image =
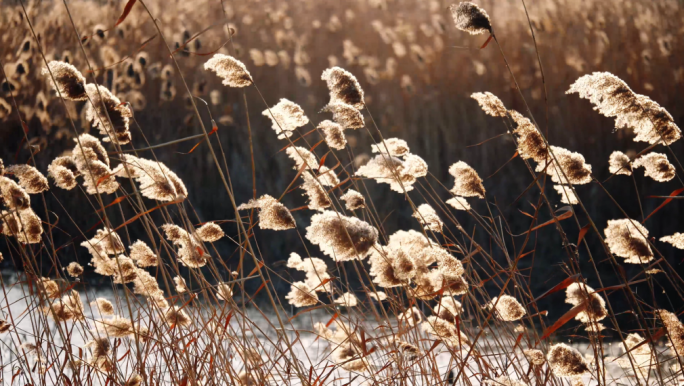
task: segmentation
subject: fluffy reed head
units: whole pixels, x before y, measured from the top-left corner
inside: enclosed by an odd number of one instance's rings
[[[462,161],[456,163],[451,165],[449,169],[450,174],[455,177],[455,184],[451,191],[454,195],[464,197],[476,197],[484,199],[485,195],[485,191],[482,180],[474,169]]]
[[[311,224],[307,229],[306,238],[313,244],[319,246],[324,253],[337,261],[344,261],[357,259],[361,260],[368,256],[372,247],[376,244],[378,237],[378,230],[366,222],[354,217],[349,217],[330,211],[325,211],[311,216]]]
[[[136,263],[138,267],[143,267],[158,266],[159,260],[157,256],[147,244],[141,240],[138,240],[129,247],[130,251],[130,256]]]
[[[129,107],[123,103],[105,87],[92,84],[87,84],[86,91],[91,103],[86,103],[86,119],[98,127],[100,133],[103,137],[103,141],[116,143],[120,145],[128,144],[132,138],[129,129],[129,118],[133,116]]]
[[[114,172],[118,176],[126,178],[131,177],[135,179],[140,185],[140,192],[143,196],[160,201],[165,201],[184,200],[188,195],[187,188],[181,179],[163,163],[136,157],[128,154],[122,154],[122,164]]]
[[[456,28],[463,31],[467,32],[472,35],[481,34],[487,32],[491,33],[492,29],[489,17],[485,10],[470,2],[462,2],[457,5],[453,5],[449,6]]]
[[[314,305],[318,303],[318,297],[315,291],[311,288],[304,282],[300,282],[292,283],[291,290],[285,298],[288,300],[289,304],[293,305],[296,307],[303,307],[310,306]]]
[[[573,377],[580,376],[588,372],[589,368],[580,352],[573,348],[563,343],[559,343],[551,347],[547,355],[548,362],[554,374],[560,377]]]
[[[80,276],[83,274],[84,270],[82,266],[76,262],[71,262],[67,267],[67,272],[70,276],[75,278]]]
[[[669,311],[660,309],[656,311],[663,325],[666,329],[670,341],[668,343],[680,356],[684,351],[684,326],[675,314]]]
[[[48,176],[54,180],[55,184],[61,189],[70,190],[77,186],[77,182],[76,177],[80,176],[80,172],[72,157],[62,156],[54,159],[48,167]]]
[[[263,195],[257,201],[251,200],[245,204],[238,206],[237,210],[243,210],[255,208],[259,208],[259,226],[261,229],[282,230],[293,229],[297,226],[295,220],[288,208],[273,197],[269,195]]]
[[[326,143],[330,148],[340,150],[344,149],[347,143],[347,140],[344,134],[344,128],[339,124],[335,122],[328,120],[323,120],[317,127],[317,129],[322,130],[324,134]]]
[[[273,130],[278,134],[278,138],[282,139],[290,137],[298,127],[301,127],[309,123],[309,119],[306,116],[302,108],[297,104],[284,98],[281,98],[278,104],[263,111],[261,114],[271,119]]]
[[[633,129],[636,135],[634,141],[640,141],[652,144],[663,142],[664,144],[669,145],[681,138],[681,131],[669,113],[657,103],[646,96],[634,93],[626,83],[613,74],[606,72],[595,72],[578,78],[566,93],[578,93],[581,98],[587,99],[595,105],[595,109],[604,116],[616,118],[615,125],[617,129],[628,127]]]
[[[580,153],[572,152],[563,148],[555,146],[551,146],[551,150],[555,159],[550,156],[536,166],[536,172],[544,172],[551,176],[552,181],[558,184],[568,184],[579,185],[586,184],[592,181],[592,165],[586,164],[585,159]]]
[[[322,74],[321,79],[326,81],[330,94],[330,103],[335,103],[340,102],[351,106],[359,110],[363,109],[364,105],[364,93],[355,76],[349,72],[339,67],[333,67],[325,70]]]
[[[225,234],[220,226],[213,222],[207,222],[196,230],[196,234],[199,239],[204,242],[215,242],[225,236]]]
[[[516,137],[518,143],[517,146],[521,158],[526,159],[531,159],[538,163],[545,162],[550,156],[545,142],[535,125],[526,117],[514,110],[510,110],[510,115],[517,126],[513,131]]]
[[[421,329],[430,335],[432,335],[441,340],[447,346],[457,349],[463,348],[469,344],[468,337],[453,324],[436,316],[429,316],[421,325]]]
[[[643,225],[636,221],[629,219],[619,219],[617,220],[609,220],[607,228],[604,231],[606,244],[609,246],[611,252],[616,255],[624,258],[626,263],[637,264],[642,264],[653,260],[654,255],[647,241],[646,237],[648,237],[649,232]]]
[[[339,101],[337,102],[331,102],[322,109],[321,112],[329,112],[333,114],[333,120],[346,129],[359,129],[365,127],[365,122],[363,116],[360,111],[351,105]]]
[[[675,248],[682,249],[684,249],[684,233],[680,233],[678,232],[674,234],[669,236],[665,236],[661,238],[660,239],[661,242],[664,242],[672,244]]]
[[[566,298],[565,302],[574,306],[584,305],[584,309],[576,315],[575,319],[580,321],[586,324],[591,323],[595,323],[602,320],[609,315],[605,305],[605,301],[599,294],[594,293],[594,289],[582,283],[572,283],[566,290]]]
[[[625,153],[619,151],[615,151],[610,154],[609,160],[609,172],[612,174],[621,175],[625,175],[630,176],[632,173],[632,167],[630,159]]]
[[[47,78],[59,95],[65,99],[77,101],[87,99],[86,88],[86,78],[71,64],[59,61],[49,61],[46,68],[43,68],[42,73]]]
[[[442,233],[443,223],[432,206],[428,204],[422,204],[418,206],[416,211],[412,216],[417,219],[425,229],[433,232]]]
[[[521,319],[526,313],[525,308],[513,297],[509,295],[503,295],[500,297],[493,297],[486,307],[495,309],[495,314],[498,319],[505,321],[515,321]]]
[[[97,309],[101,315],[114,315],[114,307],[112,303],[108,300],[104,298],[98,298],[96,299],[90,303],[92,307]]]
[[[340,196],[340,199],[344,201],[347,209],[352,211],[365,208],[365,199],[362,194],[350,188],[344,195]]]
[[[219,77],[223,79],[223,84],[230,87],[244,87],[252,85],[252,77],[242,62],[230,56],[222,54],[216,54],[204,64],[204,68],[215,72]]]
[[[645,170],[645,175],[659,182],[666,182],[672,180],[676,175],[676,169],[668,160],[666,154],[651,152],[636,159],[632,164],[634,168],[639,168],[643,167]]]
[[[471,98],[475,99],[478,103],[484,112],[494,117],[503,117],[507,116],[507,110],[502,102],[498,97],[493,94],[489,92],[479,92],[471,94]]]
[[[19,181],[19,185],[25,189],[28,194],[35,194],[47,191],[49,187],[47,179],[35,167],[24,164],[19,164],[17,165],[12,165],[6,168],[5,173],[12,173]]]

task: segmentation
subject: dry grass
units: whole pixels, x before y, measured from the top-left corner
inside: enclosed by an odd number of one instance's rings
[[[683,380],[684,327],[679,318],[684,284],[670,250],[683,247],[681,233],[663,233],[664,223],[679,225],[670,209],[679,206],[683,169],[679,160],[681,101],[672,90],[683,78],[681,10],[675,3],[604,2],[589,4],[547,0],[533,5],[529,19],[523,2],[471,5],[416,1],[362,0],[347,3],[253,1],[192,3],[129,0],[127,5],[86,1],[3,5],[0,119],[16,132],[2,132],[4,162],[0,168],[3,247],[1,257],[16,269],[13,279],[3,275],[0,313],[1,377],[10,384],[231,385],[291,384],[296,385],[481,385],[671,385]],[[509,143],[480,143],[465,161],[452,154],[424,151],[431,139],[470,145],[488,138],[488,132],[447,130],[468,119],[497,126],[495,133]],[[657,204],[643,204],[637,180],[665,186]],[[615,121],[616,132],[572,128],[595,122],[599,113]],[[216,199],[221,208],[196,210],[194,197]],[[538,260],[560,273],[547,277],[528,261]],[[594,152],[583,156],[579,137],[590,135]],[[598,110],[579,116],[569,113],[571,104]],[[597,206],[610,206],[611,219],[595,215]],[[408,223],[391,216],[396,207],[409,214]],[[666,61],[672,73],[657,76],[654,69]],[[198,158],[212,176],[192,171]],[[539,306],[564,301],[573,308]],[[505,190],[507,205],[499,205],[498,193]],[[167,116],[183,124],[153,121]],[[514,163],[503,177],[497,169]]]

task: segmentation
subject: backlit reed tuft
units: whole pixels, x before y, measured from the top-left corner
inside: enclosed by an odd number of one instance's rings
[[[271,119],[273,129],[278,135],[279,140],[292,136],[296,129],[309,123],[309,120],[300,106],[295,103],[284,98],[282,98],[277,104],[263,111],[261,114]]]
[[[560,377],[573,377],[580,376],[588,372],[589,368],[582,355],[575,349],[563,343],[559,343],[552,346],[549,350],[547,357],[548,362],[554,374]]]
[[[219,77],[223,79],[223,84],[230,87],[246,87],[252,85],[252,79],[244,64],[238,60],[230,56],[222,54],[216,54],[204,64],[204,68],[215,72]]]
[[[353,107],[359,110],[363,109],[364,105],[364,93],[356,77],[349,72],[339,67],[333,67],[325,70],[322,74],[321,79],[325,81],[330,92],[330,104],[340,102]]]
[[[604,231],[606,244],[609,246],[611,252],[616,255],[625,259],[625,263],[638,264],[646,263],[653,260],[654,256],[646,238],[649,234],[648,230],[639,222],[629,219],[619,219],[617,220],[609,220],[607,227]]]
[[[87,99],[86,86],[86,79],[74,66],[68,63],[57,61],[50,61],[41,72],[52,85],[59,95],[68,100],[78,101]],[[54,77],[54,82],[51,78]]]
[[[311,243],[320,247],[322,252],[337,261],[357,260],[362,260],[367,257],[378,238],[378,232],[376,228],[365,222],[357,218],[344,216],[331,211],[325,211],[321,213],[315,214],[311,217],[311,224],[307,229],[306,237]]]
[[[457,29],[467,32],[472,35],[482,34],[483,33],[492,31],[490,20],[487,12],[471,2],[462,2],[457,5],[448,6]]]
[[[651,152],[640,157],[634,160],[632,164],[634,169],[643,167],[645,170],[645,175],[658,182],[666,182],[672,180],[676,175],[676,169],[668,160],[666,154]]]
[[[292,229],[296,227],[296,223],[294,218],[287,207],[269,195],[263,195],[257,201],[251,200],[245,204],[239,205],[238,210],[259,209],[259,226],[261,229],[282,230]]]

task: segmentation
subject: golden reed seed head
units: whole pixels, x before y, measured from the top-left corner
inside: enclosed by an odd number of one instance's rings
[[[188,194],[187,188],[180,178],[164,164],[160,162],[139,158],[125,153],[122,157],[122,165],[116,168],[114,172],[118,177],[128,178],[129,174],[140,184],[140,190],[142,195],[151,199],[167,202],[186,198]]]
[[[399,341],[397,345],[397,350],[406,360],[412,361],[418,359],[421,354],[420,349],[416,346],[404,341]]]
[[[417,211],[412,215],[412,216],[418,220],[425,229],[437,233],[441,233],[444,224],[437,214],[435,210],[428,204],[422,204],[418,206]]]
[[[551,347],[547,355],[547,359],[552,370],[555,375],[561,377],[573,377],[580,376],[588,372],[589,368],[580,352],[573,348],[563,343],[559,343]]]
[[[114,272],[113,278],[113,282],[117,284],[124,284],[133,282],[137,277],[138,269],[132,259],[123,255],[119,255],[111,260],[111,265]]]
[[[175,306],[171,306],[165,311],[164,315],[164,319],[166,323],[170,326],[175,325],[182,327],[186,327],[190,326],[192,322],[189,316],[181,307]]]
[[[545,142],[535,125],[526,117],[514,110],[510,110],[509,112],[513,120],[517,126],[513,131],[516,137],[518,144],[518,151],[522,159],[531,159],[539,163],[545,162],[550,156]]]
[[[437,304],[433,308],[434,313],[439,317],[452,323],[454,323],[458,315],[462,313],[463,309],[462,304],[452,296],[443,296]]]
[[[310,288],[306,283],[301,281],[292,283],[291,290],[285,298],[287,299],[289,304],[293,305],[296,307],[303,307],[310,306],[314,305],[318,303],[318,297],[315,291]]]
[[[625,82],[613,74],[606,72],[595,72],[591,74],[582,76],[574,82],[566,93],[578,93],[581,98],[588,99],[599,113],[607,117],[616,117],[615,127],[618,129],[626,127],[632,128],[636,135],[634,142],[646,142],[653,144],[662,142],[667,146],[681,138],[681,131],[669,113],[657,103],[646,96],[634,93]]]
[[[193,235],[174,224],[164,224],[162,228],[166,234],[166,238],[179,248],[177,251],[178,259],[180,263],[190,268],[200,268],[206,265],[208,256],[205,251],[201,242]]]
[[[591,323],[595,323],[602,320],[609,315],[605,305],[605,301],[599,294],[595,293],[594,289],[583,283],[572,283],[566,290],[566,298],[565,302],[574,306],[578,306],[584,304],[584,309],[578,313],[575,319],[586,324]]]
[[[449,199],[444,202],[457,210],[466,210],[466,211],[471,209],[471,207],[464,197],[453,197]]]
[[[4,204],[10,209],[15,210],[24,210],[30,208],[30,197],[27,192],[14,181],[4,176],[0,176],[0,192],[2,196]]]
[[[130,377],[126,382],[124,385],[125,386],[140,386],[142,383],[142,378],[139,374],[135,373],[130,376]]]
[[[629,219],[621,219],[617,220],[609,220],[607,227],[604,231],[606,244],[608,245],[611,252],[617,256],[625,258],[625,263],[638,264],[642,264],[652,261],[654,257],[653,253],[647,241],[646,237],[648,237],[649,232],[643,225],[636,221]]]
[[[56,301],[50,306],[45,308],[46,313],[54,319],[55,321],[60,322],[71,320],[84,320],[84,308],[79,294],[77,291],[71,290],[69,294],[65,295],[60,299]]]
[[[661,238],[660,239],[661,242],[666,242],[671,244],[676,248],[680,249],[684,249],[684,233],[680,233],[678,232],[674,234],[669,236],[665,236]]]
[[[219,225],[218,225],[213,222],[207,222],[196,230],[197,237],[202,241],[207,242],[215,242],[225,236],[225,234]]]
[[[418,308],[414,306],[396,315],[397,320],[401,324],[405,324],[410,327],[412,327],[419,323],[423,321],[422,314]]]
[[[293,147],[291,146],[286,149],[286,153],[288,157],[295,161],[295,165],[293,169],[299,170],[306,164],[305,168],[308,170],[317,170],[319,166],[316,156],[307,149],[303,147],[295,146]]]
[[[13,165],[6,168],[5,173],[13,174],[19,181],[19,185],[25,189],[27,193],[32,194],[40,193],[49,189],[48,181],[35,167],[23,164]]]
[[[354,307],[358,305],[358,299],[354,294],[350,292],[347,292],[343,294],[338,298],[334,300],[334,303],[345,307]]]
[[[475,99],[478,103],[484,112],[489,115],[495,117],[503,117],[507,116],[507,110],[501,100],[493,94],[489,92],[479,92],[471,94],[471,98]]]
[[[180,276],[174,276],[173,280],[175,284],[175,288],[178,293],[184,293],[188,291],[188,288],[185,279]]]
[[[566,185],[554,185],[553,187],[561,197],[561,202],[565,204],[574,205],[578,204],[579,202],[578,198],[575,193],[570,186]]]
[[[143,268],[153,266],[158,266],[159,260],[157,256],[146,243],[141,240],[138,240],[129,246],[130,252],[130,257],[136,262],[137,266]]]
[[[96,338],[90,341],[85,346],[91,348],[93,356],[93,359],[101,357],[106,357],[111,355],[111,344],[108,338],[102,338]]]
[[[335,172],[324,165],[319,167],[319,173],[317,177],[320,183],[324,186],[334,187],[338,185],[340,181]]]
[[[223,283],[219,283],[217,287],[217,289],[216,294],[218,299],[224,301],[228,302],[228,301],[232,300],[233,294],[233,292],[229,284]]]
[[[244,64],[238,60],[230,56],[222,54],[216,54],[204,64],[204,68],[215,72],[219,77],[223,79],[223,84],[230,87],[246,87],[252,85],[252,79]]]
[[[160,289],[156,279],[146,271],[141,269],[137,273],[137,277],[133,282],[133,293],[145,296],[150,301],[154,303],[158,307],[164,309],[168,307],[168,303],[164,297],[164,292]]]
[[[121,145],[128,144],[131,140],[131,134],[129,130],[129,118],[133,116],[129,107],[123,103],[105,87],[92,84],[86,85],[86,91],[90,100],[86,105],[86,119],[97,126],[104,142],[112,142]]]
[[[112,303],[108,300],[104,298],[98,298],[96,299],[90,303],[92,307],[96,308],[102,316],[103,315],[114,315],[114,307]]]
[[[498,319],[504,321],[513,321],[520,320],[526,313],[525,308],[513,297],[509,295],[503,295],[500,297],[495,297],[485,306],[490,309],[493,307],[495,308],[495,314]]]
[[[485,191],[482,180],[474,169],[462,161],[460,161],[450,166],[449,171],[450,174],[455,177],[455,184],[451,191],[454,195],[464,197],[476,197],[484,199],[485,195]]]
[[[632,167],[630,159],[625,153],[619,151],[615,151],[610,154],[609,160],[609,171],[611,174],[631,176],[632,172]]]
[[[546,358],[545,358],[543,353],[541,350],[533,349],[527,349],[529,350],[524,350],[524,354],[530,363],[536,366],[540,366],[544,364],[546,362]]]
[[[10,323],[3,319],[0,319],[0,333],[4,333],[8,332],[11,328],[12,326]]]
[[[371,144],[372,153],[377,153],[388,154],[393,157],[402,157],[407,156],[411,153],[407,143],[403,140],[398,138],[389,138],[377,144]]]
[[[635,159],[632,166],[635,168],[645,167],[645,175],[658,182],[666,182],[672,180],[676,175],[676,169],[668,160],[665,154],[652,152]]]
[[[492,29],[489,17],[485,10],[470,2],[462,2],[457,5],[451,5],[449,8],[451,12],[456,28],[462,31],[467,32],[472,35],[481,34],[487,32],[491,33]]]
[[[386,293],[382,291],[378,291],[376,292],[378,293],[374,292],[369,293],[369,296],[373,299],[379,302],[386,300],[388,297]]]
[[[272,121],[272,127],[278,136],[279,139],[287,138],[293,135],[295,130],[299,127],[305,126],[309,121],[302,108],[297,104],[282,97],[278,103],[261,113]]]
[[[572,152],[563,148],[555,146],[550,146],[555,159],[550,156],[536,166],[536,172],[544,172],[551,176],[552,181],[558,184],[568,184],[579,185],[586,184],[592,181],[592,169],[591,165],[585,163],[585,159],[580,153]]]
[[[299,187],[304,190],[308,200],[308,208],[314,210],[323,210],[331,206],[332,203],[326,191],[320,182],[315,179],[309,172],[303,172],[302,177],[304,183]]]
[[[285,206],[270,195],[263,195],[257,201],[251,200],[247,204],[242,204],[236,209],[243,210],[258,208],[259,210],[259,226],[261,229],[280,230],[294,229],[297,226],[295,220],[290,211]]]
[[[333,114],[333,120],[344,128],[347,129],[359,129],[365,127],[365,122],[363,116],[360,111],[353,106],[342,102],[331,102],[322,109],[321,112],[329,112]]]
[[[399,280],[405,282],[415,277],[417,273],[416,265],[411,257],[407,255],[404,251],[400,250],[391,250],[388,258],[391,262],[394,277]]]
[[[80,276],[83,274],[84,270],[82,266],[79,263],[75,262],[71,262],[67,267],[67,272],[70,276],[75,278]]]
[[[348,210],[352,211],[365,208],[365,199],[362,194],[350,188],[346,193],[339,197],[345,202],[345,206]]]
[[[469,344],[467,336],[461,331],[459,331],[455,325],[447,321],[436,316],[429,316],[421,325],[421,329],[425,332],[438,338],[446,345],[453,348],[464,348]]]
[[[9,226],[10,230],[13,228],[17,231],[14,235],[19,242],[25,244],[36,244],[41,242],[41,235],[43,234],[42,221],[31,208],[29,208],[15,212],[8,216],[8,212],[3,212],[4,220],[11,218]],[[7,224],[3,224],[4,227]],[[7,232],[4,229],[3,232]]]
[[[372,247],[376,244],[378,237],[378,233],[377,229],[365,222],[357,218],[344,216],[332,211],[324,211],[324,212],[316,214],[311,217],[311,224],[307,229],[306,238],[313,244],[319,246],[324,254],[328,255],[336,261],[361,260],[365,259],[368,255]]]
[[[396,272],[395,267],[394,260],[398,253],[385,247],[381,247],[376,250],[373,250],[369,259],[370,267],[369,273],[373,278],[373,282],[379,286],[385,288],[389,288],[402,286],[408,283],[404,279],[400,278],[402,272]]]
[[[346,138],[344,134],[344,128],[339,124],[335,122],[328,120],[323,120],[317,127],[317,129],[322,130],[324,134],[326,143],[331,149],[335,149],[340,150],[344,149],[347,143]]]
[[[325,81],[330,92],[330,103],[342,102],[359,110],[363,109],[364,105],[364,93],[355,76],[349,72],[339,67],[333,67],[325,70],[322,74],[321,79]]]
[[[669,345],[678,353],[684,352],[684,326],[675,314],[666,310],[661,309],[656,311],[663,324],[667,331],[668,336],[670,339]]]
[[[43,68],[42,73],[48,80],[61,97],[68,100],[78,101],[87,99],[86,88],[86,79],[74,66],[68,63],[57,61],[49,61],[46,68]],[[52,81],[52,77],[54,77],[54,82]],[[51,78],[50,72],[53,74]]]
[[[77,186],[77,182],[76,177],[81,175],[78,168],[72,157],[62,156],[54,159],[48,167],[48,176],[54,180],[56,186],[62,189],[70,190]]]
[[[134,334],[134,328],[132,323],[130,319],[118,316],[114,316],[113,318],[109,319],[96,320],[96,326],[97,330],[101,332],[105,335],[112,338],[121,338],[129,336]]]

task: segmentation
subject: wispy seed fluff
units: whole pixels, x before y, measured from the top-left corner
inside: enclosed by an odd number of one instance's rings
[[[291,147],[286,148],[286,153],[288,157],[295,161],[295,165],[294,169],[299,170],[305,165],[305,169],[318,170],[318,161],[316,160],[316,156],[307,149],[302,147],[297,146]]]
[[[545,162],[550,156],[545,142],[535,125],[526,117],[514,110],[510,110],[509,112],[513,120],[517,126],[513,131],[518,142],[517,147],[519,154],[523,159],[531,159],[539,163]]]
[[[315,257],[302,259],[301,256],[296,253],[291,253],[286,266],[306,273],[305,284],[314,291],[319,292],[328,292],[332,291],[332,284],[328,282],[324,284],[321,284],[332,277],[327,272],[327,266],[323,260]]]
[[[490,309],[494,308],[496,317],[503,321],[513,321],[520,320],[526,313],[526,311],[522,305],[513,297],[509,295],[503,295],[500,297],[495,297],[485,306]]]
[[[440,233],[442,232],[443,224],[442,220],[439,217],[434,209],[428,204],[422,204],[418,206],[417,211],[413,215],[421,224],[424,228],[430,231]]]
[[[122,164],[116,168],[115,172],[117,176],[125,178],[132,177],[140,184],[140,193],[147,198],[163,201],[172,201],[186,198],[188,194],[186,187],[180,178],[165,165],[161,162],[143,159],[125,153],[122,157]]]
[[[630,219],[620,219],[618,220],[608,220],[608,226],[604,231],[606,239],[605,240],[611,252],[617,256],[625,258],[625,263],[638,264],[642,264],[653,260],[653,253],[646,239],[649,233],[647,229],[641,224]]]
[[[48,80],[56,91],[65,99],[70,100],[87,100],[86,87],[86,79],[74,66],[68,63],[57,61],[51,61],[47,64],[47,68],[43,68],[42,73]],[[51,80],[54,76],[54,82]],[[50,75],[50,71],[52,74],[52,78]]]
[[[675,167],[669,162],[665,154],[652,152],[635,159],[632,166],[635,168],[645,167],[645,175],[659,182],[666,182],[672,180],[676,175]]]
[[[464,197],[472,197],[485,198],[485,191],[482,180],[474,169],[462,161],[456,163],[451,165],[449,169],[450,174],[455,177],[455,184],[451,191],[454,195]]]
[[[129,107],[123,103],[105,87],[92,84],[86,85],[86,91],[90,100],[86,105],[86,119],[99,128],[100,133],[103,137],[103,141],[117,143],[121,145],[128,144],[131,140],[131,134],[129,130],[129,118],[133,116]]]
[[[76,262],[71,262],[67,267],[67,272],[70,276],[75,278],[80,276],[83,274],[84,270],[82,266]]]
[[[604,319],[608,314],[604,300],[599,294],[594,293],[594,289],[582,283],[574,283],[566,288],[566,298],[565,302],[574,306],[578,306],[582,304],[585,306],[584,310],[578,313],[575,319],[585,323],[595,323]]]
[[[345,307],[354,307],[358,305],[358,299],[354,294],[350,292],[347,292],[343,294],[338,298],[334,300],[334,303]]]
[[[321,79],[325,81],[330,92],[330,103],[341,102],[350,105],[359,110],[363,109],[364,105],[364,93],[355,76],[349,72],[339,67],[333,67],[325,70],[322,74]]]
[[[580,97],[590,100],[595,106],[595,110],[607,117],[616,117],[615,125],[617,129],[625,127],[632,128],[636,135],[634,142],[647,142],[653,144],[661,142],[668,145],[678,140],[681,136],[681,130],[674,122],[672,117],[666,110],[646,96],[634,93],[626,83],[613,74],[606,72],[594,72],[593,74],[580,77],[570,88],[566,93],[578,93]]]
[[[4,204],[10,209],[22,210],[30,208],[30,197],[27,192],[14,181],[4,176],[0,176],[0,194],[2,197]]]
[[[632,167],[630,159],[627,155],[619,151],[615,151],[610,154],[609,160],[609,171],[611,174],[631,176],[632,172]]]
[[[339,198],[345,202],[345,207],[349,210],[356,210],[365,208],[365,199],[362,194],[350,188],[345,194]]]
[[[470,2],[461,2],[458,6],[454,4],[449,7],[456,27],[458,29],[473,35],[481,34],[487,32],[491,32],[492,27],[491,26],[489,17],[485,10]]]
[[[252,79],[244,64],[238,60],[230,56],[222,54],[216,54],[204,64],[204,68],[215,72],[219,77],[223,79],[223,84],[230,87],[244,87],[252,85]]]
[[[172,279],[174,280],[175,288],[178,293],[184,293],[188,291],[188,288],[185,279],[180,276],[176,276]]]
[[[166,234],[166,238],[179,248],[177,252],[179,262],[190,268],[200,268],[207,264],[207,258],[201,243],[194,235],[192,235],[184,229],[174,224],[164,224],[162,228]]]
[[[344,128],[347,129],[357,129],[365,127],[365,122],[363,116],[360,111],[351,105],[340,102],[331,102],[322,109],[321,112],[329,112],[333,114],[333,120]]]
[[[79,294],[77,291],[71,290],[69,294],[65,295],[60,299],[56,301],[50,306],[45,309],[46,313],[56,321],[59,322],[71,320],[84,320],[84,308]]]
[[[309,123],[309,120],[304,113],[303,109],[297,104],[282,97],[278,104],[263,111],[261,114],[271,119],[272,123],[272,127],[278,135],[279,140],[280,139],[291,137],[296,129]]]
[[[112,303],[108,300],[103,298],[98,298],[90,303],[92,307],[98,310],[101,315],[113,315],[114,313],[114,307]]]
[[[192,322],[188,314],[180,307],[176,306],[172,306],[167,309],[163,316],[165,321],[169,326],[173,326],[188,327]]]
[[[12,165],[6,168],[5,173],[12,173],[19,181],[19,185],[25,189],[27,193],[32,194],[40,193],[49,189],[47,178],[46,178],[33,166],[22,164],[17,165]]]
[[[54,159],[48,167],[48,176],[54,180],[56,185],[61,189],[70,190],[77,186],[77,182],[76,177],[80,176],[80,172],[72,157],[62,156]]]
[[[285,298],[287,299],[289,304],[299,307],[311,306],[318,303],[318,297],[315,291],[309,287],[306,283],[302,282],[296,282],[291,285],[291,290]]]
[[[493,94],[489,92],[479,92],[471,94],[471,98],[475,99],[478,103],[484,112],[491,116],[496,117],[505,117],[507,114],[507,110],[501,100]]]
[[[563,343],[559,343],[551,347],[547,355],[547,359],[552,370],[555,375],[561,377],[573,377],[580,376],[588,372],[589,368],[580,352],[573,348]]]
[[[462,304],[457,300],[453,297],[449,296],[445,296],[440,299],[437,305],[432,308],[434,312],[438,317],[453,323],[455,322],[457,316],[461,314],[463,310]]]
[[[412,327],[419,323],[423,321],[422,314],[418,308],[414,306],[396,315],[397,320],[401,324],[405,324],[410,327]]]
[[[98,139],[88,134],[83,134],[73,141],[77,142],[72,152],[73,160],[80,174],[84,179],[84,185],[88,194],[106,193],[110,194],[116,191],[119,187],[113,172],[110,168],[110,162],[108,157],[106,151]]]
[[[661,242],[666,242],[671,244],[676,248],[680,249],[684,249],[684,233],[680,233],[678,232],[674,234],[669,236],[665,236],[661,238],[660,239]]]
[[[666,310],[661,309],[656,311],[663,324],[667,331],[670,340],[669,345],[681,356],[684,351],[684,326],[675,314]]]
[[[136,262],[137,266],[142,268],[147,267],[154,266],[158,266],[159,260],[157,256],[147,244],[141,240],[138,240],[129,247],[130,251],[130,257]]]
[[[223,283],[219,283],[217,287],[216,294],[218,299],[224,301],[228,302],[228,301],[232,300],[233,294],[233,292],[229,284]]]
[[[409,155],[410,150],[406,141],[398,138],[389,138],[384,140],[380,143],[371,145],[372,153],[379,153],[388,154],[393,157],[401,157]]]
[[[567,185],[553,185],[554,188],[561,197],[561,203],[575,205],[579,203],[578,199],[571,187]]]
[[[323,120],[317,127],[317,129],[322,130],[324,134],[326,143],[330,148],[340,150],[344,149],[347,143],[346,138],[344,134],[344,128],[339,124],[335,122],[328,120]]]
[[[471,207],[464,197],[453,197],[449,199],[444,202],[449,205],[458,210],[469,210],[472,208]]]
[[[20,243],[27,244],[36,244],[41,242],[41,236],[43,232],[42,221],[30,207],[26,209],[22,209],[17,212],[2,211],[0,218],[2,219],[2,233],[10,236],[14,236]]]
[[[413,190],[413,185],[418,179],[427,175],[428,167],[426,162],[420,157],[416,155],[408,153],[400,158],[389,155],[385,152],[384,146],[381,145],[382,154],[376,156],[364,165],[358,168],[356,175],[374,179],[379,183],[384,183],[389,184],[391,190],[401,193]]]
[[[215,242],[225,236],[225,234],[220,226],[212,222],[207,222],[195,231],[198,238],[202,241],[207,242]]]
[[[523,352],[526,357],[530,362],[530,363],[534,365],[539,366],[544,364],[546,360],[542,351],[535,349],[528,349]]]
[[[425,332],[438,338],[446,345],[453,348],[461,348],[468,345],[468,339],[464,333],[458,330],[454,324],[447,321],[436,316],[429,316],[426,321],[421,324],[421,329]]]
[[[376,244],[378,237],[378,233],[377,229],[365,222],[357,218],[344,216],[332,211],[326,211],[311,216],[311,224],[307,229],[306,237],[312,244],[317,245],[321,248],[322,252],[337,261],[345,261],[357,259],[362,260],[370,253],[372,247]]]
[[[259,210],[259,226],[261,229],[280,230],[294,229],[297,226],[295,220],[288,208],[273,197],[269,195],[263,195],[257,201],[251,200],[247,203],[238,206],[237,210],[244,210],[258,208]]]
[[[585,159],[580,153],[572,152],[563,148],[555,146],[551,146],[551,150],[555,159],[550,155],[546,160],[539,163],[536,168],[537,173],[545,171],[551,177],[552,181],[558,184],[568,184],[579,185],[586,184],[592,181],[592,169],[591,165],[585,163]]]

